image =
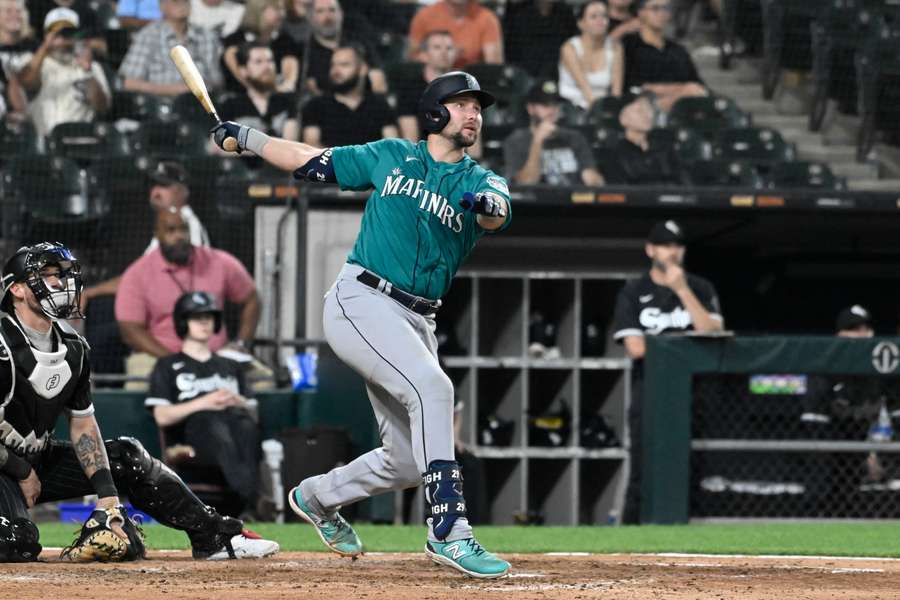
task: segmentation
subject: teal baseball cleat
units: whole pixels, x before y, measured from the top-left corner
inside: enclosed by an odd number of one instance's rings
[[[362,543],[350,524],[346,522],[340,514],[336,512],[334,518],[328,519],[313,512],[302,498],[299,485],[291,490],[288,499],[292,510],[303,519],[315,527],[320,538],[327,547],[339,555],[349,557],[356,557],[364,553]]]
[[[425,548],[426,554],[436,563],[451,567],[472,577],[479,578],[496,578],[508,575],[510,564],[487,551],[473,538],[466,539],[448,542],[437,542],[427,541]]]

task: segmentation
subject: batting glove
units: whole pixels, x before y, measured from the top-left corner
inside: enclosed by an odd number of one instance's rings
[[[246,141],[250,128],[231,121],[227,121],[218,124],[210,130],[214,143],[219,147],[225,151],[224,143],[227,138],[234,138],[238,142],[238,147],[236,152],[240,154],[246,147]]]
[[[460,203],[463,209],[482,215],[490,217],[506,217],[506,212],[503,207],[503,203],[492,194],[482,194],[476,195],[471,192],[465,192]]]

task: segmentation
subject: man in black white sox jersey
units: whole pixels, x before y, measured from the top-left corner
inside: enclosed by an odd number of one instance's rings
[[[657,224],[651,229],[644,249],[651,262],[650,270],[640,277],[627,282],[619,292],[616,303],[614,321],[614,339],[625,346],[626,354],[636,362],[633,373],[631,404],[629,408],[630,444],[631,457],[629,482],[623,519],[624,523],[638,523],[640,513],[640,443],[641,400],[640,396],[641,364],[646,350],[645,336],[692,330],[703,332],[722,331],[724,324],[715,287],[707,280],[686,272],[683,267],[685,252],[685,234],[680,225],[671,219]]]

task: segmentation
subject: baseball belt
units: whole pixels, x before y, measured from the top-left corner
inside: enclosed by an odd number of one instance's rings
[[[368,271],[364,271],[357,276],[358,281],[378,291],[387,295],[410,310],[424,316],[430,316],[436,314],[441,305],[441,300],[432,301],[406,292],[398,289],[389,282]]]

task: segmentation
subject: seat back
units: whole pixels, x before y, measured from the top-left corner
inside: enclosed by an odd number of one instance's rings
[[[127,156],[130,152],[130,147],[125,136],[109,123],[73,122],[59,123],[48,136],[48,149],[51,154],[75,160],[80,164],[85,165],[93,161],[115,157]]]
[[[740,110],[735,101],[729,98],[711,96],[709,97],[684,97],[675,102],[668,115],[667,126],[674,128],[687,128],[700,132],[707,137],[724,128],[741,128],[750,127],[751,119],[749,115]]]
[[[714,159],[706,161],[696,161],[687,168],[688,180],[695,186],[721,186],[726,187],[731,186],[757,188],[761,187],[761,179],[751,164],[737,160],[718,160]]]
[[[653,150],[672,150],[684,164],[699,160],[708,160],[712,158],[712,145],[696,131],[685,128],[652,129],[648,134],[649,147]]]
[[[525,71],[514,65],[503,65],[480,63],[467,66],[466,71],[475,77],[484,90],[492,94],[497,100],[497,105],[502,108],[511,108],[515,110],[522,110],[525,103],[525,98],[532,84],[531,76]]]
[[[734,128],[721,130],[715,137],[714,148],[714,157],[719,158],[738,160],[751,161],[758,166],[779,161],[792,161],[795,157],[794,147],[784,140],[778,131],[765,127],[757,128]]]
[[[205,156],[209,138],[207,128],[189,122],[179,121],[148,121],[141,124],[132,136],[132,147],[134,152],[159,158],[164,158],[180,160],[188,157]]]
[[[622,97],[606,96],[595,100],[588,109],[587,119],[587,123],[599,127],[621,127],[619,120],[619,116],[622,110],[627,103],[626,99]]]
[[[768,177],[769,187],[778,188],[808,188],[834,190],[841,190],[846,188],[846,183],[840,178],[835,176],[827,164],[819,162],[796,161],[779,163],[773,165]]]

